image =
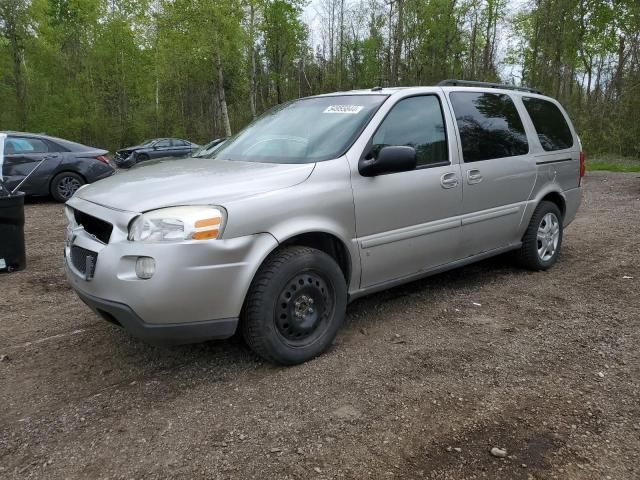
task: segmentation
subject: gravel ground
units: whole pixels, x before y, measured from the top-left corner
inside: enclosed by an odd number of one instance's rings
[[[260,362],[237,340],[165,349],[144,345],[93,315],[68,288],[60,268],[64,225],[62,206],[39,200],[27,205],[28,270],[0,278],[0,380],[0,478],[296,478],[377,478],[640,479],[640,181],[637,174],[590,173],[586,178],[583,205],[576,221],[567,229],[560,262],[549,272],[533,273],[514,268],[508,257],[500,257],[362,299],[349,306],[347,322],[329,353],[304,365],[285,369]],[[493,446],[507,450],[504,459],[490,455]]]

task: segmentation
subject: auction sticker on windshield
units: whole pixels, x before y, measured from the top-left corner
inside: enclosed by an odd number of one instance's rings
[[[326,108],[322,113],[333,113],[352,114],[356,114],[360,112],[363,108],[363,106],[357,105],[331,105]]]

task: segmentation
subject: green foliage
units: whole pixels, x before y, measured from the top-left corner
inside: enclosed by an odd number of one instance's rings
[[[277,103],[281,103],[284,99],[283,92],[289,71],[295,67],[294,63],[302,48],[302,43],[306,35],[305,28],[299,19],[300,11],[299,5],[282,0],[270,0],[264,8],[264,17],[261,27],[265,42],[265,54],[267,61],[267,65],[270,70],[270,76],[276,84]]]
[[[587,151],[595,153],[608,152],[624,155],[640,156],[640,146],[636,140],[640,134],[640,125],[635,118],[640,102],[640,37],[640,4],[633,0],[538,0],[534,8],[522,12],[514,19],[514,27],[521,35],[520,47],[511,52],[513,61],[522,61],[522,83],[533,85],[558,98],[568,109],[575,122]]]
[[[606,154],[608,155],[603,155],[595,156],[593,159],[587,158],[585,165],[587,171],[602,171],[625,172],[640,172],[640,160],[614,155]]]
[[[640,4],[637,0],[538,0],[521,3],[514,13],[508,0],[316,0],[311,8],[302,0],[0,0],[0,128],[42,131],[113,150],[150,136],[175,135],[202,142],[242,127],[256,114],[291,98],[330,91],[386,85],[429,85],[448,77],[496,81],[507,66],[516,75],[508,80],[532,85],[557,98],[568,108],[588,152],[610,152],[619,155],[640,155],[640,123],[636,119],[640,104]]]

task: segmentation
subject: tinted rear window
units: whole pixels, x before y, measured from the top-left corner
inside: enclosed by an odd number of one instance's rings
[[[564,116],[558,107],[553,103],[542,99],[530,97],[523,97],[523,103],[533,123],[542,146],[545,151],[552,151],[570,148],[573,146],[573,136]]]
[[[472,162],[527,154],[529,149],[525,131],[519,114],[511,98],[507,94],[472,92],[453,92],[450,96],[461,138],[464,162]]]

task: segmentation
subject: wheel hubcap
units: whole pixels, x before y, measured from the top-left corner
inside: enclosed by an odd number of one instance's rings
[[[323,334],[328,324],[333,311],[333,291],[321,275],[315,272],[305,272],[294,277],[287,283],[279,296],[275,311],[275,322],[278,331],[290,345],[298,346],[310,343]]]
[[[58,192],[63,198],[67,199],[71,197],[78,189],[81,185],[79,180],[73,177],[63,177],[59,182],[57,188]]]
[[[556,252],[558,246],[560,235],[560,225],[557,217],[554,213],[548,212],[542,219],[539,226],[537,234],[537,250],[539,258],[543,261],[547,261],[551,259]]]

